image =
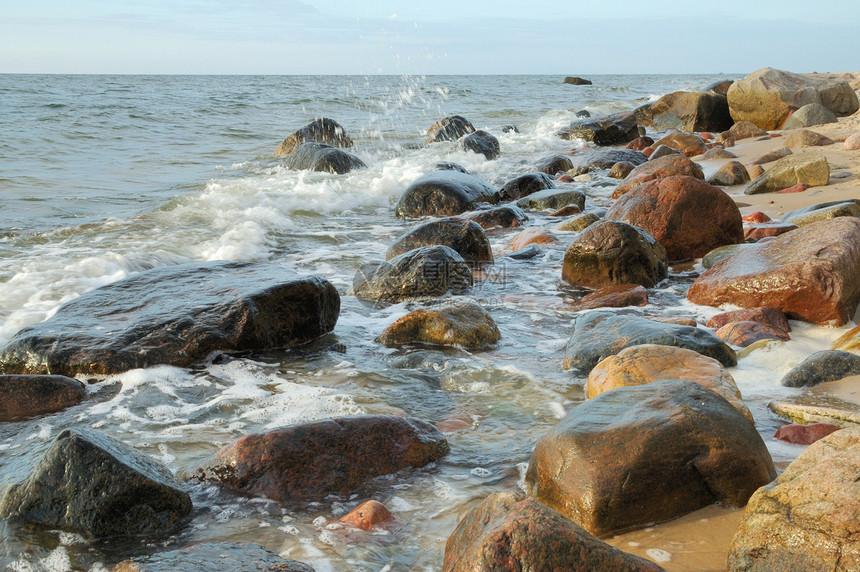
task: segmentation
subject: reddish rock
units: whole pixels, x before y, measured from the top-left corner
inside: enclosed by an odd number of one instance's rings
[[[710,268],[695,281],[688,291],[688,299],[693,303],[714,306],[729,304],[750,308],[768,306],[780,309],[790,318],[821,324],[841,325],[852,319],[860,299],[860,243],[860,219],[853,217],[838,217],[810,224],[766,242],[760,242],[743,249],[729,258]]]
[[[575,182],[574,178],[572,176],[565,173],[565,174],[558,174],[555,180],[560,182],[569,183]]]
[[[648,182],[621,196],[605,215],[605,219],[620,220],[641,228],[651,234],[666,250],[669,261],[702,257],[715,247],[743,242],[743,230],[740,212],[731,197],[721,190],[697,178],[686,176],[672,176]]]
[[[776,192],[782,194],[788,194],[802,192],[812,187],[808,184],[805,183],[801,183]]]
[[[675,131],[668,134],[654,143],[655,148],[661,145],[665,145],[678,150],[687,157],[691,157],[700,155],[706,152],[707,148],[703,140],[696,134],[679,131]]]
[[[769,326],[779,331],[787,333],[791,331],[790,325],[784,313],[780,309],[769,307],[756,307],[758,308],[741,309],[714,315],[707,323],[707,327],[717,329],[733,322],[751,321]]]
[[[558,238],[550,231],[534,227],[528,228],[518,233],[509,243],[509,247],[514,251],[524,248],[530,244],[543,244],[558,243]]]
[[[14,421],[32,416],[56,412],[80,403],[85,396],[86,392],[83,384],[75,379],[59,375],[0,375],[0,422]]]
[[[786,333],[760,323],[749,321],[743,321],[739,322],[733,322],[719,328],[715,333],[716,336],[727,343],[739,347],[746,347],[756,342],[763,340],[777,340],[788,341],[791,337]]]
[[[759,223],[770,222],[772,219],[766,214],[760,211],[756,211],[742,217],[742,221],[752,223]]]
[[[557,217],[564,217],[573,215],[578,214],[582,212],[579,206],[571,204],[563,207],[552,213],[550,216]]]
[[[628,149],[643,151],[654,144],[654,140],[650,137],[646,136],[642,136],[635,139],[627,144],[626,147]]]
[[[809,445],[834,432],[842,428],[835,425],[824,423],[814,423],[806,425],[793,424],[781,426],[774,435],[774,438],[790,443],[804,445]]]
[[[715,137],[712,133],[708,132],[700,132],[699,135],[703,140],[712,141]]]
[[[357,507],[347,514],[340,518],[340,522],[344,523],[362,530],[370,530],[375,527],[379,527],[396,520],[394,516],[382,503],[375,500],[368,500]]]
[[[860,150],[860,133],[855,133],[846,138],[843,144],[843,148],[850,151],[853,150]]]
[[[744,240],[749,242],[752,241],[754,242],[766,237],[775,237],[799,228],[796,224],[777,222],[768,222],[759,224],[751,225],[744,227]]]
[[[691,176],[704,181],[704,174],[700,166],[682,155],[672,154],[645,163],[635,168],[616,189],[613,194],[613,198],[618,198],[639,186],[652,180],[681,175]]]
[[[462,217],[473,221],[486,230],[497,228],[513,228],[521,226],[528,218],[526,214],[518,207],[514,205],[507,205],[478,211],[471,211],[463,214]]]
[[[643,154],[650,158],[653,154],[655,150],[655,148],[651,146],[649,146],[642,150]]]
[[[613,307],[644,306],[648,304],[648,297],[647,290],[639,284],[620,284],[616,285],[612,285],[601,288],[585,296],[577,302],[577,310],[594,309],[604,307]]]
[[[359,488],[374,477],[393,473],[408,467],[418,468],[441,458],[449,452],[448,442],[436,428],[421,420],[390,415],[362,415],[313,422],[246,436],[220,450],[213,459],[197,469],[195,476],[199,480],[217,482],[226,488],[241,494],[266,497],[279,501],[298,501],[319,500],[330,494],[346,494]]]

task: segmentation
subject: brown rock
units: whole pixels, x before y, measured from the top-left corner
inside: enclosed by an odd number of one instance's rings
[[[726,342],[737,347],[746,347],[762,340],[778,340],[787,341],[791,338],[788,334],[766,325],[751,321],[741,321],[727,324],[718,329],[715,333],[716,336]]]
[[[707,151],[706,143],[697,135],[693,133],[687,133],[680,131],[675,131],[666,135],[654,143],[654,148],[664,145],[678,150],[687,157],[691,157],[701,155]]]
[[[753,160],[751,164],[756,165],[764,165],[775,161],[794,153],[787,147],[780,147],[769,152]]]
[[[562,515],[532,498],[510,493],[496,493],[484,499],[463,518],[446,543],[443,572],[477,572],[552,571],[586,572],[590,571],[615,572],[656,572],[663,569],[651,562],[623,552],[594,537]]]
[[[585,213],[570,218],[558,224],[555,228],[560,231],[567,231],[580,232],[589,226],[599,221],[600,217],[593,213]]]
[[[380,527],[395,520],[394,515],[381,503],[375,500],[368,500],[357,507],[339,519],[339,521],[362,530],[370,530],[376,527]]]
[[[613,165],[608,174],[609,177],[618,179],[622,179],[626,178],[629,174],[636,167],[632,163],[625,161],[621,161]]]
[[[569,157],[564,155],[554,155],[541,159],[535,166],[536,170],[539,172],[548,174],[554,176],[560,172],[565,173],[574,167],[573,163]]]
[[[552,232],[540,228],[532,227],[519,232],[509,243],[509,247],[514,251],[520,250],[530,244],[543,244],[558,243],[558,238]]]
[[[750,223],[761,223],[768,222],[772,220],[768,215],[760,211],[756,211],[742,217],[742,221]]]
[[[798,129],[790,131],[785,139],[785,146],[793,149],[797,148],[823,146],[830,145],[836,142],[830,138],[807,129]]]
[[[860,295],[860,282],[856,278],[860,273],[860,219],[849,217],[840,217],[810,224],[765,243],[758,243],[742,250],[703,273],[689,289],[688,298],[692,303],[715,306],[729,303],[748,308],[768,306],[780,309],[790,318],[803,320],[819,324],[844,324],[853,317]]]
[[[616,189],[613,194],[613,198],[617,198],[645,183],[657,179],[681,175],[685,175],[704,180],[704,175],[700,166],[684,156],[678,155],[669,155],[645,163],[635,168]]]
[[[809,445],[842,428],[838,426],[825,423],[813,423],[805,425],[793,424],[781,426],[774,435],[774,438],[793,444]]]
[[[605,219],[620,220],[641,228],[651,234],[666,250],[668,260],[681,260],[701,257],[715,247],[743,242],[743,232],[740,212],[734,201],[723,191],[697,178],[686,176],[672,176],[648,182],[621,196],[605,215]]]
[[[744,237],[745,241],[757,241],[766,237],[773,237],[778,236],[799,228],[797,225],[791,223],[775,222],[768,222],[759,224],[751,225],[744,227]]]
[[[581,209],[578,205],[568,204],[554,212],[549,216],[558,217],[564,217],[579,214],[581,213]]]
[[[448,443],[437,429],[424,421],[390,415],[361,415],[313,422],[246,436],[220,450],[213,459],[197,469],[194,477],[203,481],[210,481],[241,494],[266,497],[278,501],[298,501],[319,500],[330,494],[346,494],[359,488],[374,477],[393,473],[408,467],[419,468],[446,455],[449,450]]]
[[[58,375],[0,375],[0,422],[14,421],[28,417],[56,412],[80,403],[87,394],[84,385],[75,379]]]
[[[624,148],[642,151],[648,147],[652,146],[654,144],[654,140],[648,136],[641,136],[628,143]]]
[[[463,301],[426,309],[415,310],[396,320],[375,340],[379,343],[390,346],[414,343],[462,347],[472,349],[482,349],[495,345],[501,337],[499,330],[489,313],[477,303],[470,301]]]
[[[710,149],[703,154],[699,159],[703,161],[705,160],[720,159],[733,159],[739,156],[727,150],[723,147],[718,145]]]
[[[860,487],[860,427],[837,431],[811,445],[792,462],[778,479],[760,489],[751,497],[730,549],[727,569],[731,571],[808,570],[846,571],[860,569]]]
[[[718,142],[730,140],[733,146],[735,141],[749,138],[766,136],[768,134],[766,130],[761,128],[749,121],[736,121],[734,125],[726,131],[722,132],[718,137],[716,141]]]
[[[442,118],[431,126],[427,132],[427,143],[446,141],[455,141],[466,135],[476,132],[470,121],[460,115],[455,115]]]
[[[751,179],[755,179],[762,176],[765,172],[763,167],[760,165],[746,165],[747,170],[749,175]]]
[[[647,290],[640,285],[634,284],[620,284],[603,287],[585,296],[577,302],[577,310],[594,309],[604,307],[615,307],[644,306],[648,304],[648,297]]]
[[[506,205],[488,209],[463,213],[461,216],[476,223],[484,229],[487,230],[498,228],[513,228],[521,226],[528,218],[526,214],[518,207],[514,205]]]
[[[321,118],[310,123],[287,137],[276,149],[275,154],[280,156],[292,154],[295,149],[303,143],[308,142],[324,143],[335,147],[348,148],[352,147],[353,143],[346,133],[342,126],[335,121],[327,118]]]
[[[678,129],[690,132],[695,131],[712,130],[721,131],[729,128],[732,124],[726,96],[715,92],[690,92],[680,91],[665,95],[653,103],[642,107],[636,110],[640,125],[653,127],[658,130],[669,129]]]
[[[458,253],[468,264],[477,265],[486,263],[493,264],[493,255],[491,246],[486,234],[481,226],[474,221],[459,217],[448,217],[421,224],[396,239],[386,252],[386,261],[417,248],[440,245],[449,247]]]
[[[751,321],[769,326],[779,331],[787,333],[791,331],[790,324],[782,311],[776,308],[768,307],[759,307],[755,308],[742,309],[726,312],[713,316],[707,323],[707,327],[711,328],[718,329],[732,322]]]
[[[707,182],[712,185],[730,186],[738,185],[750,181],[750,176],[745,166],[738,161],[731,161],[727,162],[715,172],[712,176],[707,179]]]

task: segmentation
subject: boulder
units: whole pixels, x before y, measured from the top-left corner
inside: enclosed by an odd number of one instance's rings
[[[673,154],[649,161],[635,168],[617,188],[613,193],[612,198],[618,198],[639,186],[653,180],[673,176],[685,175],[704,180],[704,174],[700,166],[684,156]]]
[[[478,130],[464,137],[460,142],[463,148],[468,151],[471,151],[477,154],[484,155],[487,160],[492,160],[497,159],[500,155],[500,145],[498,139],[491,134],[483,130]]]
[[[648,304],[648,297],[647,290],[640,285],[634,284],[619,284],[602,287],[588,294],[576,302],[576,310],[583,310],[610,307],[616,308],[634,306],[644,306]]]
[[[442,118],[431,126],[428,130],[426,142],[430,143],[444,141],[455,141],[466,135],[475,132],[475,127],[464,117],[457,115]]]
[[[802,128],[831,123],[837,122],[837,117],[833,112],[820,103],[811,103],[802,106],[789,116],[785,121],[782,128],[785,130]]]
[[[424,223],[397,238],[386,253],[386,259],[389,260],[416,248],[439,245],[448,246],[458,253],[467,263],[475,266],[485,263],[493,264],[492,248],[485,232],[479,224],[468,219],[455,217],[449,217]]]
[[[355,169],[366,168],[365,163],[356,156],[331,145],[315,142],[306,142],[298,145],[288,157],[287,167],[294,170],[308,170],[320,172],[327,172],[337,174],[345,174]]]
[[[259,350],[294,346],[311,341],[333,330],[339,314],[340,299],[335,287],[321,276],[297,277],[277,264],[227,262],[176,265],[148,270],[91,291],[65,304],[48,320],[23,329],[0,351],[0,372],[11,373],[76,375],[105,375],[161,364],[185,367],[217,351]]]
[[[573,160],[573,168],[569,170],[569,174],[576,175],[587,173],[595,169],[610,169],[617,163],[622,161],[633,164],[635,166],[645,163],[648,159],[645,154],[640,151],[631,149],[601,149],[579,157]]]
[[[391,474],[406,468],[420,468],[445,456],[449,451],[448,442],[434,426],[421,420],[390,415],[360,415],[293,425],[258,434],[248,435],[223,448],[210,460],[196,470],[194,476],[197,480],[217,483],[227,489],[243,495],[266,497],[278,501],[318,501],[331,494],[347,494],[358,489],[377,476]]]
[[[621,196],[606,213],[606,219],[623,221],[640,228],[652,235],[664,248],[670,261],[702,257],[716,247],[743,242],[743,226],[739,209],[733,199],[720,189],[697,178],[686,176],[672,176],[647,182]]]
[[[275,152],[275,155],[290,155],[301,144],[307,142],[313,142],[322,143],[343,148],[349,148],[353,146],[353,141],[347,136],[345,131],[342,126],[335,121],[327,118],[321,118],[310,123],[287,137],[278,147]]]
[[[640,136],[635,115],[630,111],[597,118],[592,117],[577,120],[571,123],[569,130],[563,138],[570,139],[580,139],[591,142],[599,146],[620,145],[626,144]]]
[[[785,146],[792,149],[808,147],[813,147],[830,145],[836,142],[828,137],[807,129],[795,129],[788,133],[785,139]]]
[[[475,209],[480,202],[497,203],[499,198],[498,192],[492,185],[472,175],[453,170],[437,170],[421,176],[408,186],[401,196],[395,208],[395,215],[401,218],[429,216],[451,216]]]
[[[860,216],[860,200],[856,199],[841,200],[819,203],[790,212],[783,217],[783,222],[802,226],[821,221],[828,220],[839,217],[856,217]]]
[[[790,325],[784,313],[778,308],[766,307],[747,308],[720,313],[711,317],[707,323],[707,327],[717,329],[734,322],[749,321],[760,323],[785,333],[789,333],[791,329]]]
[[[718,361],[687,348],[662,345],[644,344],[626,348],[617,354],[601,360],[589,373],[585,388],[586,398],[591,399],[605,392],[622,387],[645,385],[661,380],[674,379],[693,381],[715,392],[726,400],[752,422],[754,418],[745,404],[733,378]]]
[[[712,175],[707,179],[707,183],[718,186],[731,186],[743,184],[750,181],[750,176],[745,166],[740,161],[730,160],[723,165]]]
[[[54,413],[78,404],[84,399],[86,392],[84,384],[75,379],[58,375],[0,375],[0,422],[15,421],[33,416]]]
[[[792,424],[780,426],[774,435],[774,438],[783,441],[790,443],[804,445],[809,445],[834,432],[842,428],[835,425],[824,423],[812,423],[806,425]]]
[[[847,351],[826,350],[814,353],[787,373],[780,382],[785,387],[811,387],[822,383],[834,381],[851,376],[860,375],[860,356]]]
[[[462,293],[472,285],[472,272],[470,267],[456,251],[446,246],[429,246],[410,250],[388,261],[363,268],[357,273],[353,286],[354,295],[358,298],[383,302],[395,303],[405,299],[425,297],[438,297],[450,292],[456,294]]]
[[[787,341],[791,338],[786,332],[773,328],[767,325],[752,321],[740,321],[729,323],[717,329],[714,335],[725,342],[736,347],[744,348],[763,340],[776,340]]]
[[[513,201],[543,190],[556,188],[554,180],[544,172],[531,172],[519,176],[509,181],[503,185],[499,191],[500,200],[507,201]]]
[[[442,570],[446,572],[559,571],[582,572],[596,570],[604,572],[656,572],[663,569],[649,561],[623,552],[594,537],[566,517],[533,498],[507,492],[493,494],[481,501],[461,520],[447,542]]]
[[[487,209],[463,213],[462,217],[474,222],[486,230],[498,228],[513,228],[521,226],[528,218],[526,214],[518,207],[514,205],[506,205]]]
[[[733,123],[729,111],[726,95],[706,90],[702,92],[694,92],[678,91],[663,96],[653,103],[636,110],[637,119],[639,124],[646,127],[652,127],[656,130],[676,129],[689,132],[714,131],[720,132],[729,129]]]
[[[390,325],[386,329],[375,341],[388,346],[419,343],[443,346],[452,346],[470,349],[484,349],[497,344],[501,336],[498,327],[488,312],[480,305],[471,301],[462,301],[413,311],[398,319]]]
[[[686,157],[691,157],[701,155],[707,151],[707,147],[702,138],[693,133],[688,133],[680,131],[673,131],[662,137],[654,143],[654,147],[656,148],[662,145],[678,150]]]
[[[661,380],[642,386],[623,387],[600,394],[573,407],[554,429],[537,442],[526,473],[526,489],[539,501],[560,512],[594,535],[605,535],[672,519],[715,503],[736,507],[743,506],[757,488],[771,481],[776,474],[770,455],[753,423],[721,396],[695,382],[682,380]]]
[[[569,76],[564,79],[563,83],[571,85],[592,85],[592,81],[582,78],[574,76]]]
[[[11,487],[0,502],[0,517],[24,524],[75,531],[89,538],[99,538],[123,536],[162,536],[176,530],[192,510],[192,500],[168,469],[142,453],[106,435],[90,429],[66,429],[59,434],[26,480]]]
[[[809,74],[803,75],[763,67],[740,80],[735,81],[729,89],[727,95],[731,116],[735,122],[749,121],[764,129],[780,129],[786,119],[791,113],[807,104],[818,102],[838,116],[850,115],[858,110],[858,97],[847,81]]]
[[[113,572],[194,572],[224,570],[226,566],[233,570],[268,572],[314,572],[313,568],[303,563],[284,559],[272,552],[258,545],[242,542],[205,542],[188,547],[149,555],[135,557],[121,562],[113,568]]]
[[[749,183],[744,192],[749,195],[778,191],[799,184],[806,184],[811,187],[827,185],[830,177],[830,167],[825,157],[820,155],[790,155],[782,158],[773,163],[766,172]]]
[[[556,226],[555,229],[561,231],[580,232],[602,219],[593,213],[581,213],[566,220]]]
[[[585,209],[585,202],[586,198],[584,193],[578,190],[558,189],[547,189],[529,195],[518,200],[516,204],[521,208],[533,210],[557,210],[568,205],[576,205],[581,211]]]
[[[860,569],[860,540],[858,536],[858,514],[860,510],[860,427],[837,431],[812,444],[795,459],[776,480],[758,490],[750,499],[730,548],[727,569],[734,572],[774,570],[813,570],[844,571]]]
[[[731,348],[712,334],[696,327],[656,321],[634,315],[597,311],[579,315],[576,319],[572,335],[567,345],[564,362],[564,369],[572,369],[586,373],[590,372],[599,362],[607,357],[620,353],[623,349],[644,344],[650,344],[683,347],[715,359],[728,368],[737,365],[737,357]]]
[[[587,227],[574,241],[565,253],[562,269],[562,279],[571,284],[593,288],[599,288],[615,284],[638,284],[651,288],[667,276],[668,266],[665,249],[648,233],[627,223],[607,220],[596,222]]]
[[[541,159],[536,163],[535,168],[539,172],[548,174],[554,176],[558,173],[563,173],[573,168],[573,163],[569,156],[562,155],[554,155]]]
[[[766,242],[760,242],[745,248],[700,275],[689,289],[687,298],[693,303],[712,306],[728,304],[749,308],[768,306],[780,309],[789,319],[798,319],[818,324],[842,325],[853,317],[860,295],[860,282],[856,278],[860,272],[860,219],[842,217],[810,224]]]

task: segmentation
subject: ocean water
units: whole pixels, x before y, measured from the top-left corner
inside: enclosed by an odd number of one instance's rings
[[[124,557],[209,540],[248,540],[323,570],[439,570],[447,536],[472,504],[490,493],[519,487],[534,443],[583,397],[584,379],[560,368],[572,321],[571,292],[560,280],[561,259],[574,233],[558,233],[561,241],[530,261],[497,260],[490,277],[469,293],[490,311],[502,331],[502,342],[490,351],[387,349],[372,341],[389,323],[413,308],[408,302],[377,308],[348,295],[359,266],[382,259],[389,244],[415,223],[394,218],[393,207],[405,187],[440,161],[455,161],[496,186],[531,169],[538,159],[557,153],[587,153],[588,145],[555,136],[582,108],[594,115],[632,109],[671,91],[700,88],[727,76],[593,76],[594,86],[568,86],[558,76],[0,76],[0,345],[21,328],[50,317],[62,303],[100,286],[150,268],[187,262],[216,260],[271,261],[302,274],[324,274],[342,294],[342,312],[334,333],[304,347],[183,368],[161,366],[90,381],[88,400],[64,412],[0,426],[0,493],[23,477],[53,437],[66,427],[94,427],[152,455],[182,477],[225,444],[247,433],[339,415],[394,412],[461,429],[447,434],[453,452],[432,467],[375,480],[354,496],[295,506],[232,496],[213,487],[188,485],[196,507],[188,526],[169,540],[146,546],[93,545],[68,532],[23,529],[0,521],[0,566],[18,570],[105,570]],[[785,372],[845,330],[796,324],[792,342],[758,350],[732,370],[776,461],[785,464],[800,450],[770,438],[778,423],[766,410],[767,401],[792,392],[777,383]],[[343,176],[292,170],[272,152],[283,138],[317,117],[337,119],[356,143],[353,150],[369,167]],[[492,162],[449,143],[423,146],[425,130],[438,118],[457,113],[499,137],[503,156]],[[689,305],[683,297],[695,274],[681,267],[650,293],[645,315],[692,315],[704,321],[717,310]],[[396,534],[345,535],[335,520],[368,497],[382,501],[406,526]],[[607,207],[614,183],[599,176],[584,185],[590,208]],[[514,231],[489,233],[497,258],[505,254]],[[548,225],[546,213],[531,213],[530,225]],[[502,133],[505,125],[515,125],[520,132]]]

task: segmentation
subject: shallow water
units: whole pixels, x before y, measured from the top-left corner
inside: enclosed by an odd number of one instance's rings
[[[423,418],[446,430],[452,453],[431,467],[378,479],[352,496],[293,506],[236,497],[205,485],[189,485],[196,508],[187,527],[172,538],[145,546],[89,545],[76,535],[57,531],[29,531],[0,522],[0,565],[16,570],[103,570],[123,557],[206,540],[248,540],[323,570],[439,570],[447,537],[471,505],[489,494],[519,487],[534,443],[583,397],[583,378],[560,369],[573,318],[573,292],[560,279],[561,259],[575,233],[557,233],[561,242],[522,262],[502,258],[515,231],[490,232],[497,263],[468,294],[486,306],[502,330],[502,343],[486,353],[426,348],[387,349],[372,341],[389,323],[413,307],[408,302],[380,308],[348,295],[354,274],[362,264],[380,260],[394,239],[414,224],[395,219],[392,208],[406,185],[441,161],[455,161],[498,187],[548,155],[585,147],[554,136],[581,108],[597,113],[629,109],[676,89],[697,89],[722,77],[688,76],[599,76],[591,88],[566,86],[552,76],[355,77],[0,76],[0,124],[5,125],[0,150],[0,344],[24,326],[49,318],[60,304],[94,288],[149,268],[185,262],[223,259],[272,261],[301,274],[324,274],[342,294],[342,313],[333,333],[299,349],[217,357],[190,369],[161,366],[90,381],[88,400],[64,412],[0,426],[0,493],[23,477],[53,437],[66,427],[94,427],[151,455],[182,477],[222,446],[247,433],[339,415],[393,412]],[[783,373],[846,331],[794,323],[793,340],[757,350],[731,370],[779,467],[784,467],[802,448],[775,442],[771,436],[780,423],[767,409],[767,401],[799,393],[778,385]],[[282,138],[318,116],[332,117],[344,126],[369,169],[341,175],[289,171],[272,153]],[[455,112],[499,136],[503,157],[493,162],[446,142],[422,148],[423,133],[436,119]],[[650,290],[650,306],[629,310],[647,315],[685,315],[704,321],[718,310],[689,305],[683,297],[696,272],[677,267],[667,281]],[[395,534],[345,533],[334,521],[368,497],[382,501],[405,526]],[[601,177],[583,185],[590,209],[608,206],[613,183]],[[554,221],[544,213],[530,213],[532,225],[547,226]],[[675,558],[684,569],[697,569],[699,560]],[[507,124],[517,125],[520,133],[501,133]]]

